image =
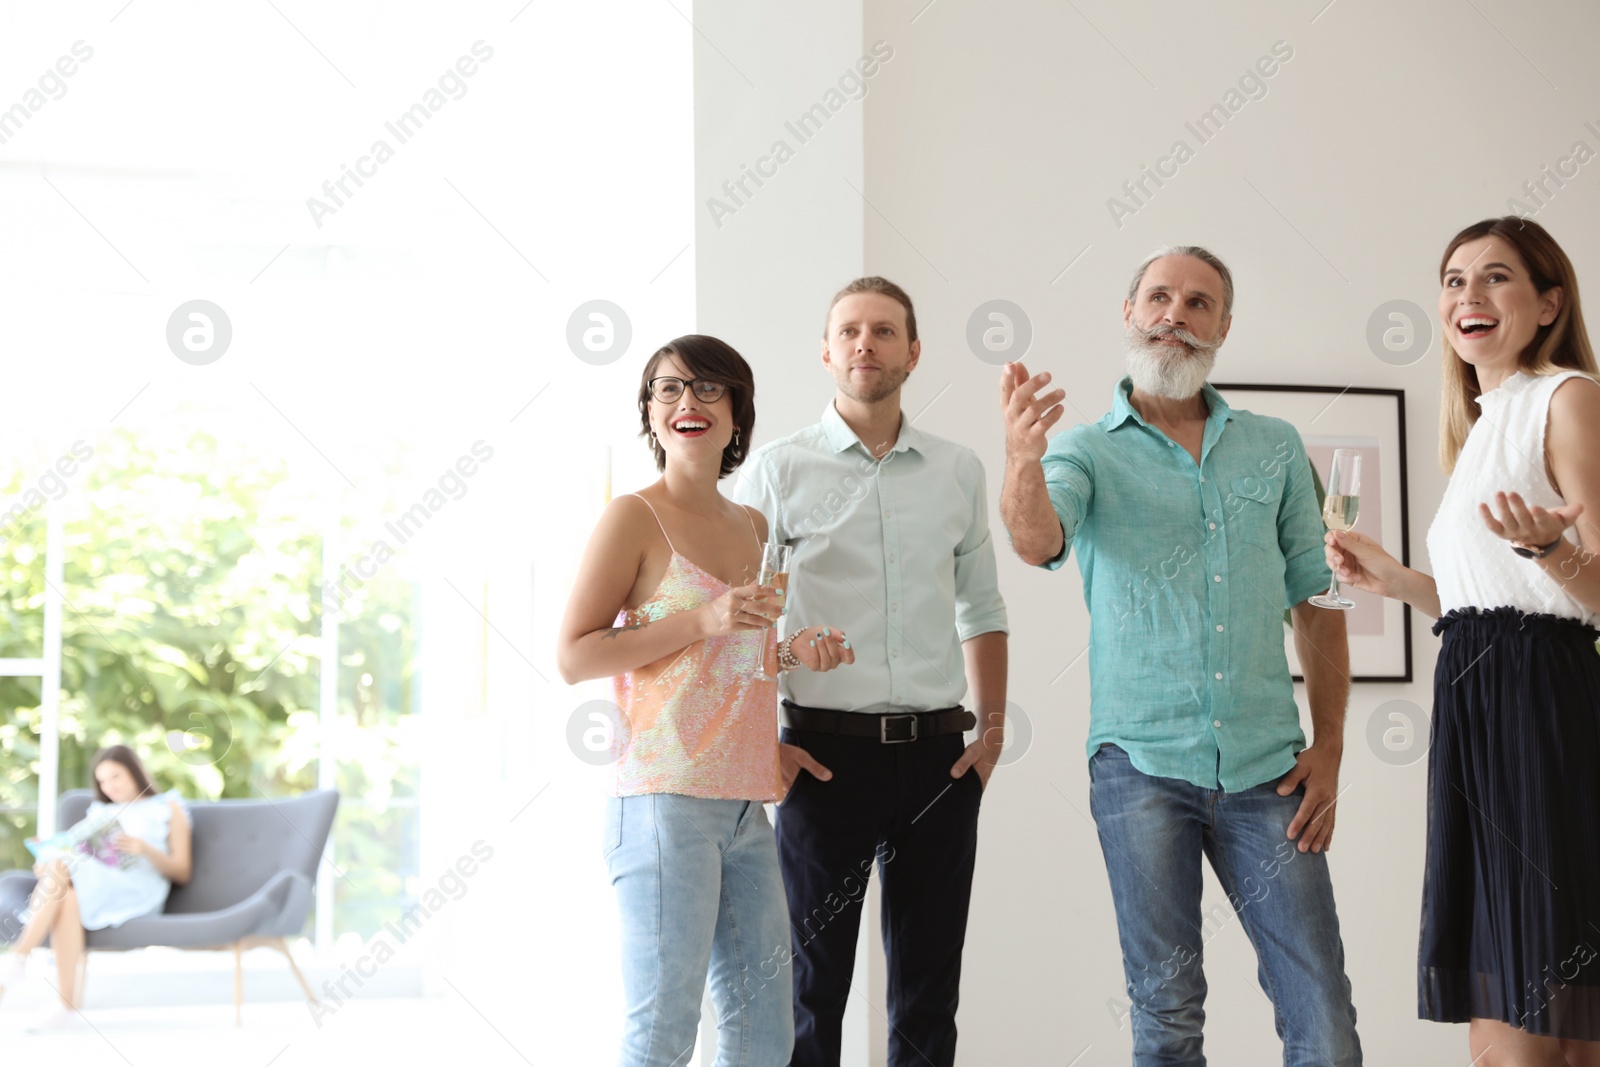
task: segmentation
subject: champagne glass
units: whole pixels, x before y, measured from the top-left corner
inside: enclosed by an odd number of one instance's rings
[[[762,544],[762,555],[757,578],[757,585],[771,586],[778,590],[780,613],[786,612],[789,573],[793,550],[789,544],[768,542]],[[776,680],[776,670],[769,670],[767,662],[769,650],[775,652],[775,646],[769,641],[770,629],[756,630],[761,645],[754,677],[763,680]]]
[[[1327,482],[1322,516],[1325,525],[1329,530],[1348,531],[1355,525],[1358,516],[1361,456],[1357,449],[1337,449],[1334,453]],[[1316,606],[1331,609],[1350,610],[1356,606],[1354,602],[1340,594],[1338,576],[1335,571],[1327,593],[1311,597],[1309,602]]]

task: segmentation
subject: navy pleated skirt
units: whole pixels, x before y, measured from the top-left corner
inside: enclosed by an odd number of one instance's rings
[[[1600,656],[1595,629],[1555,616],[1497,608],[1451,611],[1433,629],[1444,636],[1436,673],[1429,765],[1428,835],[1419,960],[1419,1015],[1434,1021],[1499,1020],[1538,1035],[1600,1041]]]

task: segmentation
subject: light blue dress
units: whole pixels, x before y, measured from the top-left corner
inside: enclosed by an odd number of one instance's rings
[[[78,895],[82,926],[86,931],[118,926],[131,919],[159,912],[165,904],[171,883],[143,856],[135,856],[126,868],[109,865],[91,856],[77,855],[68,861],[71,878]],[[174,789],[165,793],[140,799],[122,806],[96,800],[89,805],[85,819],[103,818],[114,809],[124,834],[138,838],[163,851],[169,851],[169,832],[172,815],[170,803],[175,800],[183,806],[183,799]]]

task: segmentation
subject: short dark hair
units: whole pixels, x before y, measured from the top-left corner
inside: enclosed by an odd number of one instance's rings
[[[863,292],[875,292],[891,297],[903,306],[906,314],[907,334],[908,343],[917,341],[918,337],[915,313],[911,299],[904,289],[891,281],[879,276],[867,276],[852,281],[834,295],[830,304],[825,320],[823,338],[827,338],[828,326],[833,308],[844,297]]]
[[[641,377],[637,403],[641,421],[640,437],[650,438],[651,432],[649,415],[650,383],[663,359],[674,355],[691,376],[719,382],[726,386],[731,402],[737,433],[723,450],[720,476],[725,477],[739,467],[749,453],[755,419],[755,388],[751,368],[739,353],[720,339],[707,335],[685,335],[667,343],[655,352],[646,363]],[[652,440],[651,446],[658,471],[665,470],[665,454],[658,441]]]
[[[106,795],[94,773],[98,766],[103,762],[110,761],[120,764],[130,774],[139,790],[137,794],[138,798],[154,795],[156,791],[143,767],[138,755],[126,745],[115,744],[101,748],[93,757],[90,766],[90,775],[95,798],[103,802],[110,802],[110,798]]]

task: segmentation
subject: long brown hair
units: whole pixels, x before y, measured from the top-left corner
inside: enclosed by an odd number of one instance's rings
[[[1488,236],[1500,238],[1513,247],[1522,260],[1539,295],[1557,287],[1563,292],[1556,318],[1550,324],[1541,326],[1519,357],[1519,368],[1536,375],[1548,375],[1576,369],[1597,378],[1597,367],[1583,321],[1576,275],[1570,260],[1552,236],[1536,222],[1515,216],[1484,219],[1460,231],[1450,242],[1442,256],[1439,273],[1441,286],[1451,257],[1462,244]],[[1461,358],[1452,347],[1447,330],[1443,332],[1440,461],[1445,473],[1450,473],[1480,410],[1475,401],[1481,394],[1476,368]]]
[[[130,775],[139,789],[135,799],[155,795],[156,791],[137,754],[130,747],[120,744],[114,744],[100,749],[91,760],[90,775],[96,799],[103,802],[110,802],[110,798],[105,794],[94,774],[95,769],[103,762],[110,761],[120,764]]]

